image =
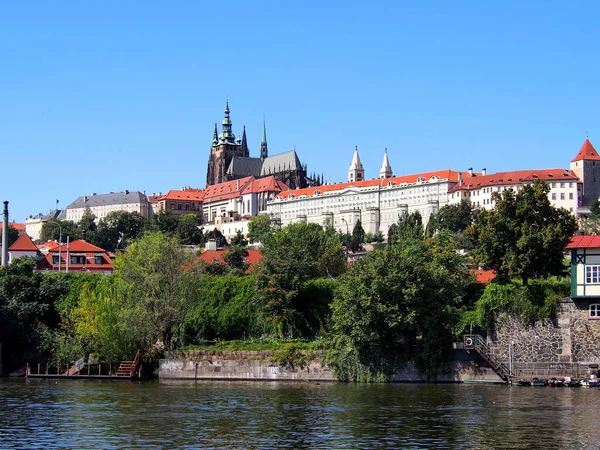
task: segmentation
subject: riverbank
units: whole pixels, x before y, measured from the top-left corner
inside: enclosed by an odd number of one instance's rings
[[[295,361],[289,360],[281,361],[281,353],[274,351],[224,351],[187,350],[170,352],[159,363],[159,380],[197,380],[282,381],[338,382],[331,368],[326,365],[321,352],[313,352]],[[502,381],[490,368],[465,358],[463,352],[455,352],[454,361],[440,373],[436,381],[457,383],[466,382],[480,382],[497,383]],[[416,371],[413,366],[407,365],[404,369],[395,374],[390,381],[416,383],[428,381]]]

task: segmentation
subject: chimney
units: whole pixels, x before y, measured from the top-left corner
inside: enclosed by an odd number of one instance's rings
[[[460,172],[458,172],[458,182],[459,186],[462,186],[463,181],[462,178],[462,173]]]
[[[236,190],[239,190],[240,188],[239,180],[236,180]]]
[[[9,201],[4,201],[3,223],[2,236],[2,252],[1,265],[5,267],[8,263],[8,225],[9,221],[8,206]]]
[[[469,174],[469,176],[473,176],[473,168],[469,168],[468,170]]]
[[[87,196],[83,196],[83,201],[86,202],[88,201],[88,197]]]
[[[486,175],[486,168],[484,168],[481,170],[482,176],[484,176]]]
[[[129,190],[126,189],[124,192],[126,196],[127,195],[129,194]]]

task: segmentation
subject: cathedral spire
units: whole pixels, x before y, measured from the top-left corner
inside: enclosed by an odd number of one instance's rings
[[[264,119],[263,120],[263,127],[261,145],[261,150],[260,157],[262,161],[268,157],[268,150],[266,134],[266,123]]]
[[[386,147],[382,164],[380,171],[380,177],[381,179],[388,178],[392,177],[393,175],[391,166],[389,162],[387,151]]]
[[[212,145],[215,146],[219,145],[218,144],[218,136],[217,123],[215,123],[215,125],[214,129]]]
[[[356,145],[351,164],[349,168],[348,175],[348,181],[351,182],[360,181],[364,180],[364,168],[360,160],[358,150]]]
[[[249,150],[247,145],[247,141],[245,125],[244,124],[243,130],[241,144],[241,148],[243,152],[245,157],[249,157]]]
[[[222,132],[219,138],[220,143],[229,144],[235,144],[235,136],[232,131],[232,124],[230,118],[230,112],[228,102],[228,97],[226,100],[226,104],[224,112],[224,118],[222,124]]]

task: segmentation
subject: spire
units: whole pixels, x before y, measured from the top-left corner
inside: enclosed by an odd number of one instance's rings
[[[266,123],[264,119],[263,120],[263,127],[261,145],[261,152],[260,157],[262,161],[268,157],[268,150],[266,134]]]
[[[386,147],[385,151],[381,169],[380,170],[380,177],[381,179],[388,178],[392,177],[393,175],[392,169],[388,158],[387,149]]]
[[[218,144],[218,136],[217,123],[215,123],[215,125],[214,129],[212,145],[215,146],[219,145]]]
[[[244,124],[243,130],[241,144],[241,148],[243,152],[245,157],[249,157],[249,150],[247,145],[247,141],[245,125]]]
[[[235,144],[235,136],[232,131],[232,124],[230,118],[230,112],[228,104],[228,97],[226,100],[226,104],[224,112],[224,118],[222,124],[222,132],[219,138],[219,143],[230,144]]]
[[[600,157],[595,149],[587,137],[578,153],[575,157],[571,162],[575,162],[581,160],[600,160]]]
[[[353,157],[348,173],[348,182],[360,181],[364,180],[364,168],[360,160],[358,150],[356,145]]]

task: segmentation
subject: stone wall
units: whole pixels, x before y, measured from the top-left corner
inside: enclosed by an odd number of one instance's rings
[[[496,321],[495,332],[489,343],[494,354],[504,361],[509,361],[509,349],[512,342],[513,362],[518,363],[548,363],[567,364],[571,363],[586,364],[600,363],[600,320],[589,319],[589,304],[594,303],[600,303],[600,299],[595,301],[589,300],[578,300],[574,301],[570,298],[564,298],[557,301],[556,316],[556,321],[547,319],[538,321],[532,324],[526,323],[518,318],[502,315]]]

